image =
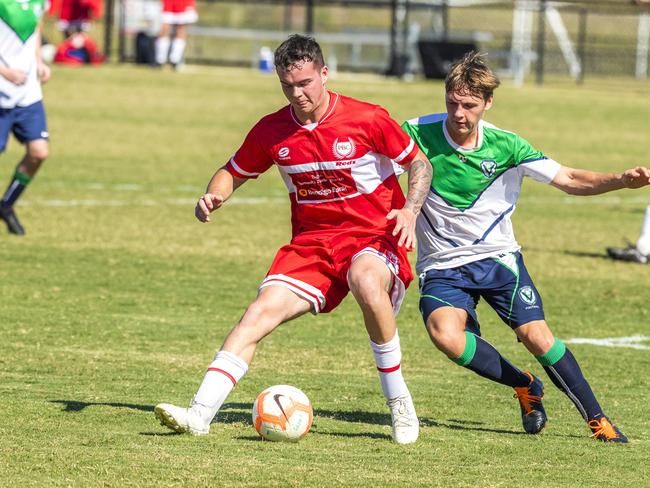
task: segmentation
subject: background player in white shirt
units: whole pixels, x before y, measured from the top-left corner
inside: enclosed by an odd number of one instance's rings
[[[165,404],[156,405],[155,414],[162,424],[176,431],[199,435],[208,433],[210,423],[234,386],[247,371],[259,341],[283,323],[309,312],[329,312],[351,291],[362,311],[384,394],[392,416],[393,440],[402,444],[416,442],[419,425],[411,397],[401,372],[401,353],[395,318],[405,290],[412,278],[406,252],[414,242],[416,217],[428,191],[431,179],[431,167],[413,141],[382,108],[331,92],[326,89],[328,73],[319,45],[310,37],[293,35],[275,51],[275,64],[280,83],[289,105],[263,118],[255,125],[231,160],[216,172],[196,207],[196,217],[204,223],[243,184],[273,166],[277,167],[288,189],[292,207],[292,241],[278,251],[256,298],[229,334],[210,366],[189,408]],[[408,173],[408,193],[405,199],[396,177],[404,168]]]
[[[520,193],[523,177],[528,176],[574,195],[593,195],[624,188],[638,188],[650,184],[650,171],[644,167],[633,168],[620,174],[596,172],[562,166],[544,155],[515,134],[497,128],[481,119],[493,102],[493,92],[500,83],[478,53],[470,53],[453,66],[445,82],[447,113],[424,116],[406,122],[402,127],[414,138],[433,166],[432,187],[417,222],[418,254],[417,270],[420,275],[420,307],[428,332],[435,346],[456,363],[494,381],[514,388],[519,401],[525,431],[532,434],[540,432],[547,421],[542,403],[543,387],[541,380],[513,365],[490,344],[481,338],[476,306],[480,298],[485,299],[542,365],[555,385],[572,400],[597,438],[604,441],[627,442],[626,438],[605,416],[571,351],[553,335],[545,320],[541,299],[526,269],[510,220]]]
[[[19,161],[12,180],[0,201],[0,217],[7,225],[9,232],[18,235],[23,235],[25,231],[15,214],[13,206],[49,154],[46,118],[42,98],[41,83],[47,82],[50,76],[50,68],[41,60],[40,49],[41,41],[40,26],[41,18],[47,6],[46,0],[1,0],[0,5],[0,152],[4,151],[11,132],[26,148],[25,156]]]

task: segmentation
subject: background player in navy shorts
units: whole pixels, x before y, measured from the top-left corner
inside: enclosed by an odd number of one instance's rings
[[[9,186],[0,200],[0,219],[4,220],[10,233],[22,236],[25,232],[15,213],[13,207],[48,155],[48,133],[42,97],[41,83],[45,83],[50,78],[50,68],[41,60],[40,49],[41,42],[40,21],[45,8],[46,0],[7,0],[0,2],[0,45],[3,49],[0,53],[0,152],[5,150],[10,133],[13,133],[20,143],[24,144],[26,149],[25,155],[19,162]]]

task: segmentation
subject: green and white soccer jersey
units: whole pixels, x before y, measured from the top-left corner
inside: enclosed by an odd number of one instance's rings
[[[548,184],[552,181],[560,167],[559,163],[549,159],[516,134],[499,129],[484,121],[480,121],[477,147],[469,150],[464,149],[454,143],[447,131],[445,123],[447,114],[432,114],[407,121],[401,126],[416,141],[433,166],[433,178],[430,191],[417,222],[418,258],[416,266],[418,273],[434,268],[439,269],[451,268],[504,253],[518,251],[520,247],[515,239],[510,218],[515,209],[524,176],[529,176],[538,181]]]
[[[0,75],[0,108],[12,108],[16,106],[28,106],[42,99],[42,93],[37,74],[36,55],[36,44],[37,40],[35,34],[39,21],[47,7],[47,0],[0,0],[0,63],[7,67],[20,70],[27,73],[27,81],[22,85],[15,85]]]

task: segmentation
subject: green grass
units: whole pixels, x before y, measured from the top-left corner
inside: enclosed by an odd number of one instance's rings
[[[484,335],[519,366],[531,368],[545,379],[549,424],[541,436],[522,436],[518,407],[507,388],[495,386],[448,361],[428,343],[417,309],[417,286],[411,286],[399,317],[405,373],[423,425],[419,442],[409,447],[391,444],[389,423],[360,314],[350,298],[331,314],[300,319],[280,328],[262,343],[249,374],[232,393],[207,438],[168,434],[154,419],[152,406],[161,401],[184,403],[190,399],[221,340],[252,299],[277,247],[289,240],[289,211],[283,186],[275,170],[244,187],[208,226],[193,219],[193,203],[216,168],[228,159],[255,120],[285,103],[275,78],[246,70],[189,68],[186,74],[108,66],[89,70],[56,69],[46,92],[52,155],[17,207],[28,233],[24,238],[0,234],[0,331],[3,337],[0,359],[0,486],[596,486],[650,486],[647,372],[650,365],[649,351],[571,345],[607,412],[632,439],[628,446],[603,445],[591,439],[578,413],[489,309],[480,306]],[[647,335],[650,268],[603,260],[603,247],[636,238],[650,193],[647,189],[591,198],[568,197],[549,186],[528,182],[514,221],[529,267],[544,298],[548,321],[560,338]],[[545,87],[500,88],[488,119],[499,126],[517,131],[565,165],[616,171],[647,161],[647,122],[650,111],[650,85],[614,80],[576,86],[551,80]],[[315,409],[313,432],[295,446],[258,441],[249,417],[256,393],[274,383],[294,384],[309,394]],[[372,77],[342,75],[330,83],[334,90],[385,105],[398,120],[443,109],[441,83],[404,83]],[[21,149],[15,142],[1,158],[0,181],[7,181]]]

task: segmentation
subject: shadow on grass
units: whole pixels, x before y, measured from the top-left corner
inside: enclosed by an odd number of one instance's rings
[[[324,418],[352,423],[359,423],[377,425],[390,425],[392,419],[388,413],[384,413],[361,411],[335,411],[318,409],[314,411],[314,419],[316,423],[319,418]],[[440,421],[425,417],[419,417],[421,427],[430,427],[443,428],[452,430],[473,431],[521,436],[529,436],[525,432],[485,427],[483,422],[457,419],[449,419]],[[251,413],[252,403],[225,403],[214,421],[217,423],[234,424],[238,423],[252,425]],[[64,405],[63,412],[79,412],[88,407],[99,406],[104,406],[116,408],[124,408],[147,412],[153,412],[155,406],[115,402],[86,402],[71,400],[49,400],[52,403]],[[379,439],[390,439],[389,435],[377,433],[355,433],[319,431],[315,424],[311,433],[322,435],[345,437],[365,437]],[[180,435],[173,432],[144,432],[140,435],[157,436]],[[259,440],[259,437],[249,436],[237,437],[242,440]],[[581,437],[573,435],[561,437]]]
[[[599,253],[579,251],[566,250],[561,253],[563,254],[575,257],[594,258],[600,258],[598,259],[613,261],[606,253]]]
[[[62,411],[69,412],[79,412],[90,406],[107,406],[117,408],[126,408],[130,409],[150,412],[154,412],[154,406],[148,405],[142,405],[125,403],[103,402],[85,402],[70,400],[49,400],[50,403],[61,404],[66,407]]]

